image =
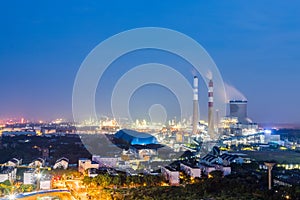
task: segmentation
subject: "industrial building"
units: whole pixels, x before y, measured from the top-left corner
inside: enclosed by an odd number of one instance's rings
[[[226,135],[243,136],[247,136],[255,134],[261,131],[257,123],[253,123],[251,119],[248,116],[247,111],[247,107],[248,101],[246,100],[233,100],[229,101],[229,115],[225,117],[222,118],[220,122],[219,131]]]
[[[248,118],[247,113],[247,105],[248,101],[246,100],[232,100],[229,102],[230,112],[230,117],[234,117],[238,118],[238,122],[244,124],[252,123],[250,122],[252,121]]]
[[[130,145],[145,145],[154,144],[158,144],[158,142],[156,138],[150,134],[142,132],[138,132],[133,130],[125,129],[123,129],[119,131],[114,135],[115,138],[120,140]]]
[[[149,160],[151,156],[155,156],[158,155],[158,149],[164,147],[163,145],[159,144],[159,143],[156,138],[150,134],[144,132],[140,132],[132,130],[127,129],[123,129],[114,134],[114,143],[124,149],[129,150],[129,151],[134,157],[135,158],[145,160]],[[102,162],[107,164],[110,165],[116,165],[117,161],[117,160],[111,158],[110,160],[114,160],[113,164],[111,161],[110,161],[106,159],[102,158]]]

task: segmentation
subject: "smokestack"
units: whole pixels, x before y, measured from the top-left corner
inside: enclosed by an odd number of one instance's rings
[[[193,91],[193,120],[192,124],[193,128],[192,133],[195,134],[197,133],[198,119],[199,118],[198,113],[198,77],[196,76],[194,76],[193,87],[194,88]]]
[[[213,98],[213,81],[211,80],[209,81],[208,96],[208,133],[213,140],[214,138],[214,115]]]

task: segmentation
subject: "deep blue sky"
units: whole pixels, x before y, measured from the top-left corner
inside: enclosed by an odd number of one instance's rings
[[[51,119],[59,117],[71,118],[72,87],[77,71],[86,55],[98,44],[105,39],[119,32],[138,27],[153,26],[164,27],[176,30],[186,34],[198,41],[207,50],[218,66],[223,76],[224,80],[239,89],[249,99],[249,116],[258,122],[300,122],[299,104],[300,100],[300,2],[296,0],[286,1],[249,1],[174,1],[168,0],[150,1],[17,1],[1,2],[0,13],[0,117],[11,117],[24,116],[30,119]]]

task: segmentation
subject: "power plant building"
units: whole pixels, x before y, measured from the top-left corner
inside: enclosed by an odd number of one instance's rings
[[[245,100],[232,100],[229,102],[230,110],[230,117],[234,117],[238,118],[239,123],[246,124],[250,123],[252,121],[248,119],[247,112],[247,103],[249,103]]]
[[[158,142],[156,138],[150,134],[142,132],[138,132],[133,130],[125,129],[123,129],[119,131],[113,136],[117,139],[119,139],[131,145],[143,145],[158,144]]]

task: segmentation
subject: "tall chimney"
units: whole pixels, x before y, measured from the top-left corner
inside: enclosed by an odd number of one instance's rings
[[[211,80],[209,81],[208,96],[208,134],[210,135],[211,139],[214,139],[215,134],[214,133],[214,108],[213,104],[214,100],[213,97],[213,81]]]
[[[199,116],[197,115],[199,114],[198,111],[198,77],[196,76],[194,76],[193,87],[194,87],[193,92],[193,120],[192,124],[193,128],[192,133],[195,134],[197,133],[198,120]]]

